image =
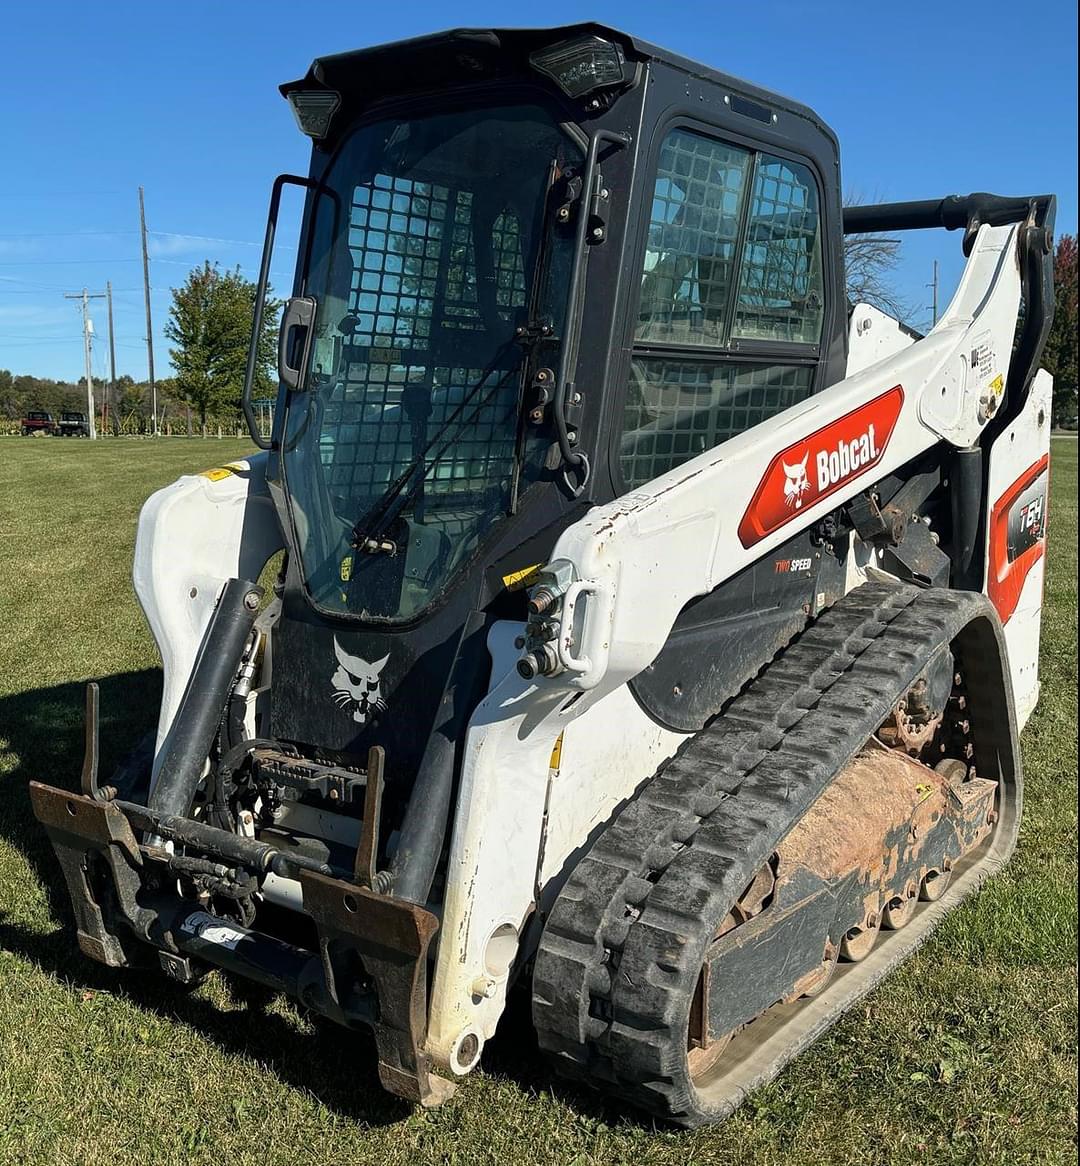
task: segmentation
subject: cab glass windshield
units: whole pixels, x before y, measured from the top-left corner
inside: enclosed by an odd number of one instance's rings
[[[289,398],[283,444],[284,476],[305,582],[316,605],[377,621],[412,619],[443,593],[517,496],[540,477],[550,435],[522,420],[522,389],[530,370],[557,362],[573,236],[553,212],[559,193],[581,166],[581,153],[547,110],[522,104],[442,113],[361,126],[345,141],[316,195],[306,293],[318,301],[307,384]]]

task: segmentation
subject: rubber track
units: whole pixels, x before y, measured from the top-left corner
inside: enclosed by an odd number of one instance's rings
[[[749,881],[829,783],[874,733],[938,646],[949,641],[969,619],[985,613],[985,598],[970,593],[922,590],[913,586],[869,583],[857,588],[817,620],[717,717],[669,760],[607,827],[569,877],[552,908],[537,955],[533,979],[533,1016],[541,1047],[554,1057],[558,1071],[671,1120],[691,1125],[725,1116],[731,1104],[708,1113],[686,1072],[686,1019],[708,942]]]

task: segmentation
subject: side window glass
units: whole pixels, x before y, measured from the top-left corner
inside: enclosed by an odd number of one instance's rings
[[[513,317],[509,309],[518,309],[526,305],[527,298],[521,242],[521,228],[516,214],[507,208],[497,216],[493,222],[491,237],[496,285],[495,296],[500,316],[506,321]]]
[[[816,344],[820,340],[824,303],[817,185],[810,170],[802,164],[762,154],[757,160],[733,332],[740,338]]]
[[[631,374],[625,401],[620,459],[624,481],[631,490],[807,398],[812,388],[813,367],[804,365],[722,363],[668,358],[635,358],[631,364]]]
[[[636,340],[714,346],[725,341],[723,330],[733,286],[733,266],[751,156],[748,151],[683,130],[671,132],[662,146],[653,198],[636,333]]]

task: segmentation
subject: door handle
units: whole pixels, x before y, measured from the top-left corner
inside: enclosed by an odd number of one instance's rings
[[[300,390],[308,362],[316,312],[316,300],[311,297],[294,297],[286,301],[279,336],[278,361],[279,380],[291,391]]]

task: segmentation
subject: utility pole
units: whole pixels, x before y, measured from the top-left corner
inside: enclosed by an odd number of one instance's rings
[[[109,411],[115,409],[116,368],[114,335],[113,312],[111,281],[107,281],[106,289],[107,303],[110,366],[110,377],[109,390],[106,400],[106,406],[105,415],[107,424]]]
[[[65,298],[81,300],[83,324],[85,371],[87,390],[87,409],[89,433],[90,440],[96,439],[97,434],[94,410],[95,410],[91,364],[91,348],[93,328],[89,313],[89,300],[95,298],[106,298],[105,292],[90,294],[84,286],[81,293],[65,294]]]
[[[932,308],[933,325],[936,326],[938,319],[938,262],[935,258],[933,262],[933,281],[926,286],[933,289]]]
[[[156,387],[154,368],[149,270],[144,198],[144,189],[140,185],[139,190],[140,224],[143,269],[148,367],[152,412],[152,432],[156,437],[158,430]]]

